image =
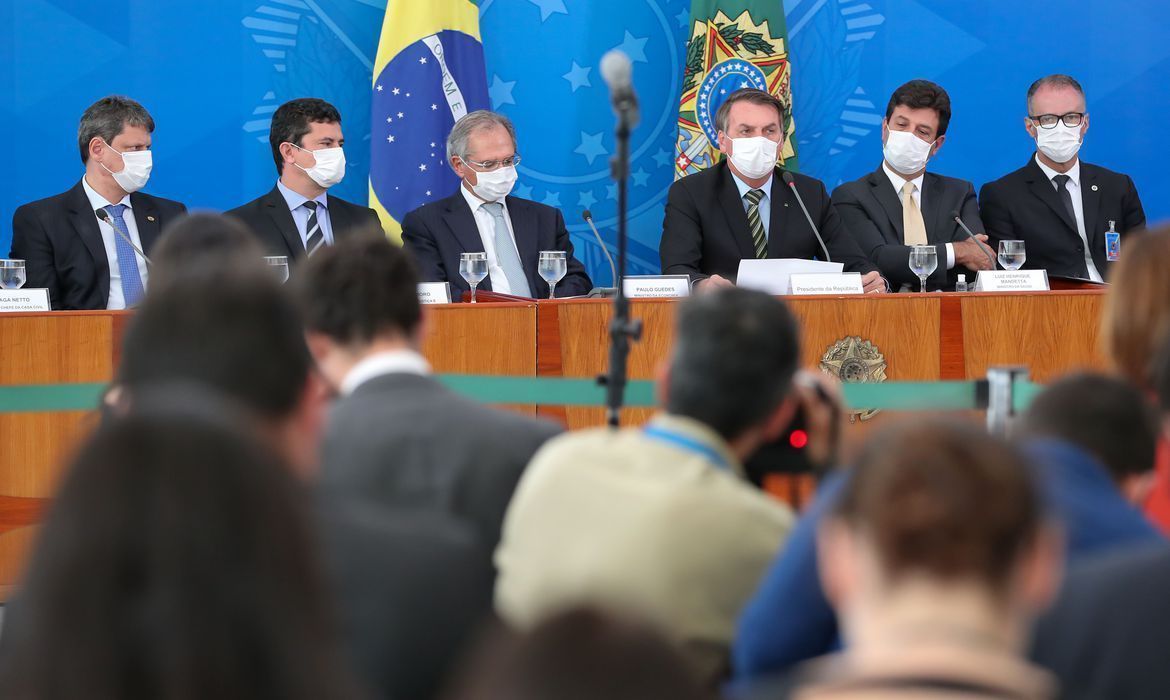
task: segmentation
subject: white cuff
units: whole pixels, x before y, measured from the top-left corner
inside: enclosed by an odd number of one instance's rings
[[[947,271],[954,268],[955,264],[955,255],[954,248],[952,243],[945,243],[947,261],[946,266]]]

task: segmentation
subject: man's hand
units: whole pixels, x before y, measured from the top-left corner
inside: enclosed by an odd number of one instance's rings
[[[695,284],[695,291],[701,293],[707,293],[715,291],[722,288],[734,288],[735,284],[719,275],[713,275]]]
[[[993,261],[996,255],[986,243],[988,237],[984,234],[976,234],[975,240],[967,239],[952,243],[955,256],[955,263],[973,271],[994,269]]]
[[[864,293],[885,293],[887,290],[887,284],[885,279],[876,271],[871,271],[863,275],[861,279],[863,286]]]
[[[841,434],[840,427],[844,418],[844,404],[839,381],[834,377],[821,371],[800,370],[794,380],[795,391],[805,415],[808,438],[807,454],[810,461],[820,469],[832,468],[840,450]]]

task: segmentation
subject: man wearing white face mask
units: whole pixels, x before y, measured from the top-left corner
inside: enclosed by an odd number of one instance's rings
[[[329,103],[317,98],[302,98],[286,102],[274,112],[270,129],[269,141],[279,178],[275,187],[264,196],[226,213],[243,221],[256,234],[268,255],[288,257],[290,264],[305,258],[353,231],[382,230],[376,212],[365,206],[352,203],[327,193],[329,189],[341,182],[345,174],[344,140],[339,112]]]
[[[982,187],[979,198],[983,220],[993,249],[1000,240],[1023,240],[1027,243],[1025,268],[1047,270],[1049,274],[1101,281],[1108,279],[1110,266],[1117,258],[1126,235],[1145,226],[1144,210],[1131,177],[1080,161],[1079,152],[1090,123],[1083,87],[1071,76],[1056,74],[1039,79],[1028,89],[1025,127],[1037,150],[1026,166]]]
[[[927,163],[943,146],[951,115],[950,99],[943,87],[925,80],[913,80],[896,89],[889,101],[882,131],[883,161],[878,170],[857,180],[839,185],[831,198],[848,231],[895,289],[918,291],[919,279],[908,267],[912,245],[934,245],[939,265],[926,282],[929,290],[952,290],[958,274],[966,274],[972,283],[974,270],[991,269],[994,254],[987,245],[972,183],[927,172]],[[951,216],[955,211],[980,240],[972,241]]]
[[[732,285],[742,259],[782,258],[823,259],[824,254],[790,187],[781,180],[786,171],[776,165],[784,135],[785,107],[776,97],[757,89],[740,89],[728,95],[715,114],[719,148],[727,157],[717,165],[676,181],[669,190],[660,247],[663,274],[689,274],[697,289]],[[793,180],[834,262],[843,263],[846,272],[861,272],[865,292],[884,292],[888,286],[873,263],[865,257],[833,208],[823,182],[792,172]]]
[[[136,101],[117,95],[98,100],[83,113],[78,130],[78,144],[85,172],[80,182],[67,192],[18,207],[13,218],[13,239],[10,257],[26,260],[27,288],[47,288],[53,310],[123,309],[136,305],[144,295],[149,281],[149,269],[139,250],[148,256],[164,227],[187,212],[183,204],[142,193],[152,171],[151,145],[154,123],[149,113]]]
[[[409,212],[403,219],[403,245],[414,257],[422,282],[449,282],[455,300],[471,288],[459,272],[460,255],[465,252],[485,252],[490,273],[478,289],[527,297],[548,298],[549,286],[537,273],[539,251],[565,251],[568,271],[556,287],[557,297],[587,295],[593,285],[582,264],[574,256],[574,248],[559,209],[510,195],[517,178],[516,165],[520,162],[513,124],[505,116],[482,109],[468,114],[455,123],[446,143],[449,165],[462,182],[457,193]]]

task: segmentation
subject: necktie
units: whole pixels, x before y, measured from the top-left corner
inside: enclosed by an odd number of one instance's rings
[[[509,232],[507,224],[504,218],[503,205],[499,202],[490,202],[483,205],[493,218],[494,226],[494,244],[497,263],[503,271],[507,279],[512,295],[531,297],[532,294],[518,254],[517,248]]]
[[[927,236],[924,221],[921,212],[912,195],[916,188],[914,182],[906,181],[902,188],[903,219],[904,227],[904,241],[906,245],[927,245]]]
[[[128,241],[129,233],[124,217],[124,211],[127,207],[121,203],[105,207],[105,211],[109,214],[114,226],[122,235],[115,235],[115,248],[121,279],[121,285],[126,307],[134,306],[140,301],[144,294],[144,285],[137,264],[137,254]]]
[[[759,203],[765,194],[761,189],[752,189],[744,195],[748,202],[747,213],[756,259],[765,259],[767,255],[767,239],[762,222],[761,214],[759,210]]]
[[[325,244],[324,234],[321,228],[317,215],[318,202],[311,200],[304,202],[303,206],[309,210],[309,216],[306,223],[306,252],[310,256],[316,253],[318,249]]]
[[[1067,188],[1067,184],[1071,178],[1065,174],[1057,174],[1053,179],[1057,187],[1058,196],[1061,200],[1072,224],[1075,230],[1077,227],[1077,220],[1070,192]]]

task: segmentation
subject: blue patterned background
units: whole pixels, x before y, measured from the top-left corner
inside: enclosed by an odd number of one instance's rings
[[[337,194],[360,202],[366,197],[370,139],[370,79],[386,0],[265,0],[196,2],[146,0],[0,0],[0,117],[8,130],[0,192],[0,251],[8,251],[12,213],[19,203],[64,191],[81,175],[75,139],[77,119],[87,104],[113,91],[142,100],[156,118],[155,169],[148,191],[204,209],[226,209],[269,190],[275,178],[266,140],[268,121],[277,104],[293,97],[316,94],[335,103],[343,112],[349,171]],[[984,0],[976,3],[906,0],[786,0],[801,169],[834,185],[874,169],[880,158],[880,121],[890,90],[913,76],[934,79],[950,90],[955,112],[948,141],[931,168],[981,184],[1023,164],[1032,148],[1022,126],[1024,92],[1032,79],[1050,72],[1071,72],[1086,85],[1092,122],[1082,153],[1087,160],[1133,175],[1152,221],[1170,218],[1170,173],[1160,166],[1162,117],[1170,114],[1169,7],[1160,0],[1069,0],[1041,13],[1012,0]],[[634,134],[631,188],[632,272],[656,271],[663,198],[669,185],[683,44],[690,0],[480,0],[489,96],[518,125],[523,164],[517,194],[562,207],[581,255],[600,284],[610,276],[578,213],[589,206],[609,242],[613,236],[614,188],[607,178],[614,122],[597,62],[606,50],[620,46],[633,58],[643,117]]]

